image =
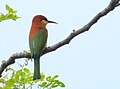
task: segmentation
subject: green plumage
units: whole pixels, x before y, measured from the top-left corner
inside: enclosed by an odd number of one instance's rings
[[[40,57],[42,54],[43,50],[46,45],[47,39],[47,35],[48,33],[46,28],[38,30],[35,34],[31,36],[30,34],[29,39],[29,44],[32,56],[32,57],[34,60],[34,75],[33,80],[40,79],[41,78],[40,73]]]

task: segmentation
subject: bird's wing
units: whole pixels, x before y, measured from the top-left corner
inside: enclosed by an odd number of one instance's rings
[[[29,44],[31,52],[33,57],[40,57],[45,46],[46,46],[47,41],[47,37],[48,33],[47,35],[47,29],[43,29],[39,30],[39,31],[35,36],[30,38],[29,40]]]

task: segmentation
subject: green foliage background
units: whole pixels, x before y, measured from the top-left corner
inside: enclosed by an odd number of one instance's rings
[[[29,69],[23,66],[20,66],[20,69],[16,71],[12,68],[8,68],[6,69],[7,73],[9,70],[9,73],[0,78],[0,82],[2,86],[0,86],[0,89],[33,89],[33,86],[36,85],[37,85],[38,88],[45,89],[51,89],[59,87],[63,88],[64,86],[65,88],[65,84],[56,78],[60,77],[58,75],[52,76],[45,76],[44,73],[41,73],[42,78],[40,79],[42,80],[37,80],[33,81],[33,73],[31,73]]]
[[[6,20],[11,19],[16,21],[18,18],[21,18],[15,14],[18,12],[6,4],[6,8],[7,14],[5,14],[1,13],[0,18],[0,22]]]

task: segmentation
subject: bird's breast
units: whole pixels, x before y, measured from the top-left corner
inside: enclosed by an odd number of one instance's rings
[[[30,35],[29,33],[30,37],[33,37],[37,34],[42,30],[44,30],[47,34],[47,29],[45,28],[41,28],[38,26],[32,26],[30,30]]]

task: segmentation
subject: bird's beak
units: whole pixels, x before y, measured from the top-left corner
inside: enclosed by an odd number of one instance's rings
[[[52,23],[59,24],[56,22],[52,21],[48,21],[48,23]]]

